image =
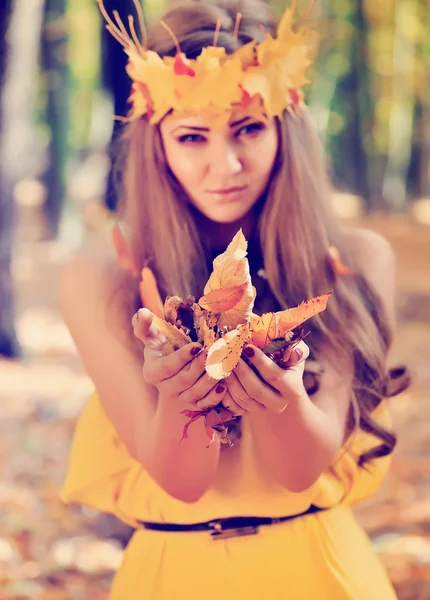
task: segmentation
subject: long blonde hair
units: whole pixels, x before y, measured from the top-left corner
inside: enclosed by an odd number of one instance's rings
[[[360,456],[360,464],[391,452],[395,444],[395,436],[372,419],[372,412],[382,399],[386,368],[386,358],[391,336],[382,304],[354,262],[341,227],[331,210],[330,197],[331,192],[324,157],[306,111],[299,120],[287,114],[277,122],[279,133],[279,150],[261,213],[258,232],[265,269],[274,299],[280,307],[285,308],[332,289],[336,290],[326,311],[312,319],[312,335],[307,338],[315,356],[346,357],[353,366],[354,377],[348,430],[359,426],[380,440],[381,444]],[[156,274],[162,293],[184,297],[201,293],[209,274],[207,262],[201,259],[207,251],[198,233],[188,199],[166,163],[159,128],[142,119],[126,126],[122,141],[125,159],[122,186],[122,201],[118,211],[128,225],[130,243],[136,264],[142,266],[149,264]],[[190,1],[175,3],[162,18],[173,31],[183,52],[190,58],[195,58],[205,46],[212,45],[217,19],[221,24],[218,43],[230,53],[253,39],[262,40],[266,32],[275,34],[275,24],[269,6],[258,0]],[[174,56],[177,47],[163,27],[156,25],[150,34],[149,47],[162,55]],[[358,274],[353,277],[337,277],[329,259],[329,246],[336,246],[346,264]],[[238,11],[242,14],[238,36],[233,35]]]

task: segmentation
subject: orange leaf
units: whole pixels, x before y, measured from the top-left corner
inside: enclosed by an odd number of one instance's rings
[[[219,314],[230,310],[238,304],[242,299],[247,288],[247,282],[241,285],[213,290],[204,296],[200,298],[199,302],[198,302],[201,307],[211,312]]]
[[[132,275],[137,276],[138,274],[138,269],[134,261],[132,254],[126,241],[117,222],[115,222],[112,231],[112,239],[113,245],[116,251],[119,262],[122,268],[123,268],[130,272]]]
[[[139,284],[140,295],[143,307],[148,308],[152,313],[158,317],[163,318],[164,314],[163,304],[160,296],[156,279],[152,271],[147,267],[143,267],[141,274],[141,280]]]
[[[332,291],[307,301],[302,302],[299,306],[276,313],[268,313],[260,317],[255,315],[251,318],[250,327],[252,335],[251,340],[253,344],[261,348],[265,347],[271,340],[284,337],[289,332],[310,318],[326,309],[327,303]]]
[[[343,263],[340,257],[340,254],[338,250],[335,246],[330,246],[328,253],[331,260],[332,266],[336,274],[341,276],[346,275],[353,275],[354,273],[350,268]]]
[[[271,339],[277,339],[277,318],[275,313],[267,313],[261,316],[253,315],[250,322],[250,328],[252,336],[252,344],[260,348],[263,348],[270,343]]]
[[[214,379],[219,380],[228,377],[236,366],[241,355],[243,347],[250,338],[249,324],[239,325],[239,326],[226,334],[215,342],[209,349],[205,367],[208,375]]]
[[[239,230],[227,248],[225,252],[218,256],[213,262],[213,271],[204,289],[205,296],[215,290],[223,290],[234,287],[240,286],[244,286],[244,290],[243,295],[240,301],[230,309],[223,312],[219,320],[219,328],[232,326],[233,327],[246,322],[250,319],[256,293],[251,281],[248,262],[246,258],[247,250],[247,243],[241,229]]]

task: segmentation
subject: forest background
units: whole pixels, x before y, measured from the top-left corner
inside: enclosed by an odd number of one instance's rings
[[[1,0],[0,13],[0,596],[0,600],[104,600],[130,531],[114,520],[85,509],[66,509],[58,500],[74,425],[91,387],[58,310],[56,291],[58,272],[71,255],[83,245],[96,249],[108,235],[115,198],[109,179],[109,147],[113,131],[113,115],[125,112],[129,83],[124,74],[125,55],[105,33],[95,0]],[[398,302],[399,326],[391,357],[392,364],[407,362],[413,373],[413,386],[390,403],[399,440],[390,475],[376,495],[356,510],[388,570],[401,600],[430,599],[430,446],[429,423],[430,295],[430,86],[430,4],[425,0],[316,0],[311,15],[311,22],[320,35],[320,51],[309,75],[313,82],[307,96],[313,119],[327,151],[335,191],[332,202],[344,222],[377,229],[393,243],[398,261]],[[132,0],[106,0],[105,5],[125,16],[134,11]],[[162,11],[165,1],[144,0],[143,9],[149,22]],[[272,0],[279,15],[285,2]]]

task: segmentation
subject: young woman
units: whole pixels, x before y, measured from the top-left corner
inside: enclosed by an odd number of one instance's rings
[[[120,267],[115,257],[80,256],[66,267],[60,284],[63,314],[96,389],[78,422],[63,499],[111,513],[136,528],[112,587],[111,600],[196,598],[208,600],[248,598],[342,600],[393,600],[394,592],[366,536],[353,517],[350,506],[373,494],[385,475],[395,443],[384,398],[387,379],[386,357],[394,329],[395,265],[390,244],[372,231],[343,228],[332,215],[325,163],[302,100],[303,70],[307,63],[307,35],[293,28],[293,12],[287,12],[277,31],[268,6],[261,1],[205,0],[173,4],[141,46],[133,32],[129,40],[123,27],[110,21],[109,29],[126,47],[133,86],[130,122],[125,129],[121,217],[132,257],[129,270]],[[249,344],[233,373],[220,383],[205,374],[206,349],[193,342],[164,357],[163,340],[147,308],[141,308],[135,272],[150,264],[162,295],[201,296],[213,262],[241,227],[249,243],[248,252],[252,281],[257,290],[255,313],[279,310],[334,289],[328,308],[309,322],[310,335],[292,351],[286,371]],[[233,447],[209,444],[202,420],[195,421],[181,443],[186,418],[182,411],[214,407],[221,402],[239,417]],[[319,375],[309,379],[308,365],[319,366]],[[333,261],[333,247],[343,259]]]

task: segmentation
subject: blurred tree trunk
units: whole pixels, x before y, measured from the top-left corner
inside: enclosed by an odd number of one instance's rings
[[[0,355],[12,358],[20,354],[14,328],[13,299],[12,277],[10,272],[13,241],[13,200],[12,191],[5,176],[4,161],[4,146],[3,142],[4,128],[3,92],[6,72],[8,51],[7,42],[7,34],[11,17],[13,0],[2,0],[0,7],[0,141],[3,151],[0,155]]]
[[[14,329],[13,294],[12,279],[10,271],[13,241],[14,223],[14,209],[13,190],[16,183],[25,173],[28,167],[32,112],[37,70],[38,51],[43,0],[34,0],[29,4],[27,0],[1,0],[0,5],[1,24],[0,41],[2,47],[0,52],[1,70],[3,82],[1,87],[0,146],[1,159],[0,164],[0,354],[12,357],[18,355],[19,351]],[[33,25],[28,28],[28,21]]]
[[[48,150],[48,161],[47,169],[42,177],[47,190],[47,198],[45,204],[45,211],[47,232],[47,237],[53,238],[57,236],[66,195],[66,172],[68,152],[69,104],[69,74],[67,50],[68,36],[66,17],[67,0],[45,0],[45,5],[41,46],[41,65],[45,79],[46,99],[46,121],[50,130],[50,138]]]
[[[128,58],[121,46],[106,29],[103,21],[102,40],[102,67],[103,83],[105,87],[112,95],[115,116],[126,116],[128,109],[128,99],[131,88],[131,81],[126,72]],[[138,28],[136,9],[132,0],[124,0],[120,3],[116,0],[105,0],[104,5],[110,15],[114,9],[118,11],[123,21],[127,25],[128,15],[133,15]],[[113,212],[117,205],[117,186],[119,182],[112,165],[109,173],[105,198],[106,207]],[[116,142],[121,131],[122,123],[115,119],[110,146],[111,162],[114,160]]]

